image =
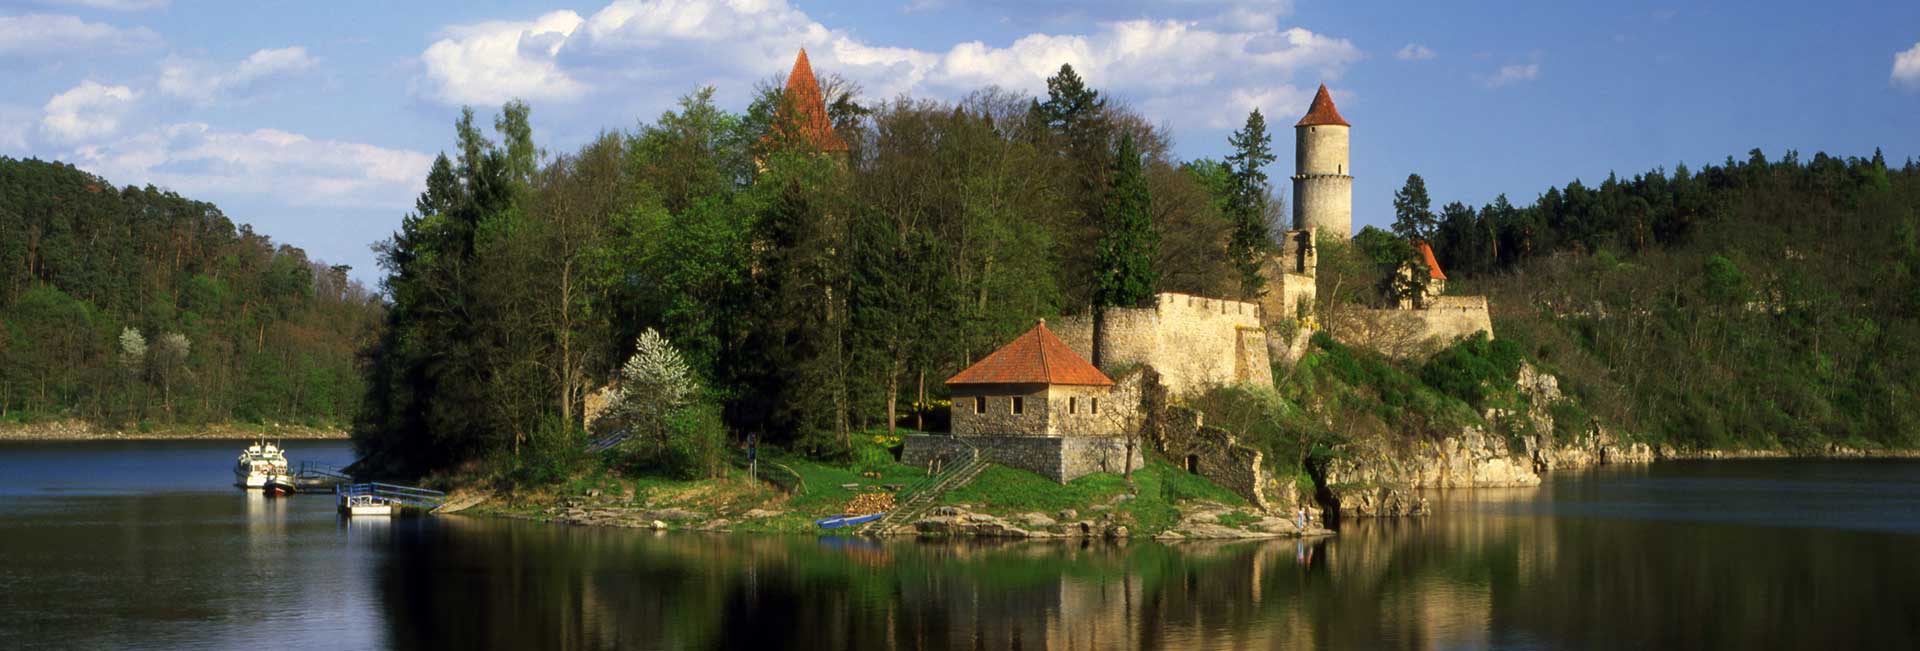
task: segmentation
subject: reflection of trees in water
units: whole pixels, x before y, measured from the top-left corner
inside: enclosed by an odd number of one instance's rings
[[[1596,646],[1911,646],[1915,623],[1875,612],[1910,612],[1915,569],[1846,561],[1850,552],[1888,557],[1899,537],[1687,527],[1682,531],[1635,522],[1460,513],[1421,519],[1354,521],[1333,541],[1106,545],[1055,542],[994,544],[836,541],[799,537],[688,535],[446,519],[395,532],[380,580],[396,647],[584,648],[614,646],[681,648],[1188,648],[1473,648],[1493,645]],[[1808,620],[1834,617],[1853,631]]]

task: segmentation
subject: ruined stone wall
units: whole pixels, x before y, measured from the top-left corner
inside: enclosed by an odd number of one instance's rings
[[[1346,344],[1371,349],[1393,357],[1420,357],[1431,354],[1460,338],[1478,332],[1494,333],[1485,296],[1443,296],[1433,299],[1428,308],[1412,310],[1353,310],[1343,316],[1334,331],[1337,339]]]
[[[1036,384],[1032,385],[962,385],[953,387],[952,432],[959,436],[1007,435],[1044,436],[1049,435],[1049,393],[1047,385]],[[1023,398],[1022,413],[1014,414],[1011,409],[1014,395]],[[976,396],[986,398],[986,413],[976,413]]]
[[[1191,470],[1220,486],[1240,495],[1262,509],[1273,509],[1268,490],[1269,480],[1263,466],[1263,455],[1259,450],[1238,443],[1230,432],[1205,425],[1203,415],[1189,408],[1172,406],[1158,412],[1155,434],[1155,445],[1178,467]]]
[[[1108,308],[1096,333],[1098,364],[1109,369],[1140,364],[1152,366],[1161,376],[1160,381],[1177,393],[1197,392],[1209,386],[1249,382],[1270,386],[1271,378],[1261,309],[1258,304],[1169,293],[1157,294],[1155,307],[1142,309]]]

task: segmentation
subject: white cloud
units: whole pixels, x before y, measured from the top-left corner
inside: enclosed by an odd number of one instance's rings
[[[451,103],[495,104],[511,98],[534,100],[571,100],[583,94],[587,88],[561,70],[555,59],[561,47],[582,23],[582,18],[571,10],[550,13],[530,22],[492,22],[453,28],[447,31],[446,37],[434,43],[421,55],[429,76],[436,82],[438,99]]]
[[[1515,64],[1503,66],[1492,76],[1485,79],[1484,84],[1490,88],[1496,88],[1524,81],[1531,81],[1538,78],[1540,71],[1540,66],[1537,62],[1527,64]]]
[[[1436,54],[1433,50],[1423,44],[1415,43],[1410,43],[1395,53],[1395,58],[1405,61],[1412,61],[1427,60],[1435,58]]]
[[[1896,54],[1890,79],[1895,84],[1911,90],[1920,91],[1920,43],[1916,43],[1911,49]]]
[[[938,51],[880,45],[817,22],[783,0],[617,0],[586,17],[562,10],[525,22],[497,22],[451,28],[422,54],[426,74],[420,84],[428,95],[447,103],[495,104],[512,98],[569,102],[597,93],[659,92],[662,85],[685,84],[665,89],[676,94],[700,82],[736,88],[787,70],[798,47],[806,46],[818,73],[837,73],[863,83],[870,98],[885,98],[903,92],[952,97],[990,84],[1027,92],[1044,92],[1044,79],[1068,62],[1094,85],[1144,104],[1176,102],[1179,107],[1220,106],[1240,100],[1296,98],[1294,107],[1264,106],[1270,112],[1306,106],[1288,79],[1303,72],[1334,79],[1363,55],[1350,41],[1299,28],[1278,29],[1273,17],[1291,7],[1285,2],[1266,3],[1253,13],[1204,22],[1140,19],[1103,23],[1083,34],[1031,33],[1002,46],[973,40]],[[1189,110],[1175,110],[1173,120],[1215,121]]]
[[[296,206],[405,206],[420,189],[433,157],[427,153],[352,142],[315,139],[281,130],[221,131],[202,123],[176,123],[110,141],[78,146],[66,158],[77,166],[121,184],[155,184],[189,196],[251,194]]]
[[[141,93],[126,86],[106,86],[88,79],[76,87],[52,97],[43,107],[44,115],[41,120],[41,128],[52,138],[65,143],[111,135],[118,129],[120,118]]]
[[[139,50],[158,44],[161,40],[156,33],[144,27],[122,28],[104,23],[88,22],[73,16],[57,15],[28,14],[0,17],[0,57],[15,56],[38,57]]]
[[[233,66],[221,68],[191,61],[173,61],[165,65],[158,83],[159,90],[165,94],[205,104],[223,96],[246,93],[264,82],[298,76],[317,67],[318,60],[307,53],[305,47],[296,47],[258,50]]]
[[[168,6],[170,0],[37,0],[43,5],[66,6],[117,11],[137,11]]]

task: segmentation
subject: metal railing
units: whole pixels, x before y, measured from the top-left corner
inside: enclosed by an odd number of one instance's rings
[[[294,474],[295,478],[330,479],[350,482],[351,478],[340,465],[302,461],[296,467]]]

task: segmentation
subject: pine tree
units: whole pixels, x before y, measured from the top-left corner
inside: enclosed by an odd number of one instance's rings
[[[1152,264],[1160,240],[1149,214],[1150,197],[1141,162],[1141,156],[1131,136],[1122,136],[1113,170],[1113,179],[1103,213],[1105,232],[1096,247],[1096,266],[1097,280],[1094,301],[1097,306],[1138,306],[1153,295],[1159,277]]]
[[[1233,230],[1228,253],[1240,276],[1242,298],[1255,299],[1264,291],[1264,278],[1259,274],[1263,259],[1272,246],[1267,214],[1269,207],[1269,179],[1263,168],[1275,160],[1263,115],[1256,107],[1249,115],[1244,126],[1230,136],[1229,141],[1235,152],[1227,158],[1231,176],[1231,191],[1227,211]]]
[[[1437,225],[1437,218],[1431,207],[1431,201],[1424,180],[1417,174],[1410,174],[1403,188],[1394,194],[1394,203],[1396,217],[1392,227],[1394,233],[1404,239],[1413,240],[1430,240]]]

